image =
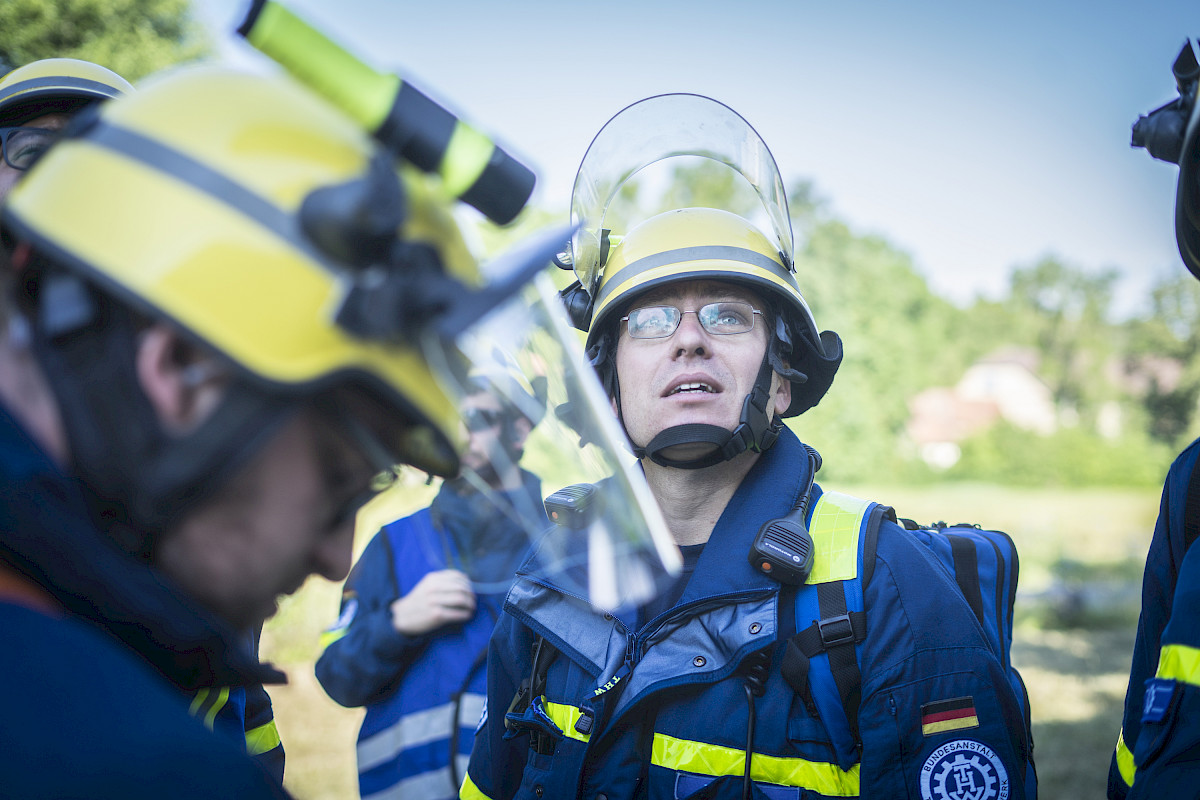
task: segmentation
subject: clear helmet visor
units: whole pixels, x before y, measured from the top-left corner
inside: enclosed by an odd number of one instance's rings
[[[775,159],[760,136],[742,116],[718,101],[696,94],[668,94],[651,97],[630,105],[611,118],[593,139],[580,165],[573,187],[571,221],[577,227],[568,256],[580,284],[594,297],[601,273],[605,229],[619,236],[640,221],[672,208],[709,205],[693,192],[680,192],[674,175],[659,174],[646,168],[658,164],[718,169],[718,173],[700,173],[706,177],[741,176],[736,185],[727,188],[741,191],[740,208],[728,208],[770,232],[788,266],[793,264],[793,236],[784,187]]]
[[[505,592],[519,567],[567,592],[588,598],[595,606],[612,609],[642,603],[663,588],[679,571],[680,557],[636,461],[628,451],[611,406],[584,357],[577,332],[569,324],[552,281],[544,273],[461,333],[453,342],[433,334],[424,338],[422,351],[458,407],[467,447],[459,476],[440,485],[431,507],[436,536],[431,561],[466,572],[479,593]]]

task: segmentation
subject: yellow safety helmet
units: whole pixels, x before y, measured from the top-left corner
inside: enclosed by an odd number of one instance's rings
[[[34,117],[54,111],[74,112],[81,106],[93,102],[113,98],[133,91],[133,86],[123,78],[110,70],[92,62],[69,58],[50,58],[36,61],[14,69],[0,79],[0,126],[18,124]]]
[[[406,462],[437,475],[457,472],[458,416],[415,343],[353,325],[354,297],[362,294],[358,317],[368,316],[381,275],[376,264],[359,263],[323,242],[323,229],[339,227],[321,209],[384,222],[382,248],[402,246],[420,263],[469,286],[478,284],[478,270],[443,202],[422,176],[406,173],[402,190],[393,165],[353,122],[285,77],[251,75],[204,67],[150,81],[134,94],[105,105],[93,121],[56,145],[11,195],[1,222],[10,245],[26,243],[51,262],[77,273],[144,314],[170,320],[227,359],[242,374],[276,394],[298,397],[343,385],[354,386],[409,425],[396,425],[398,440],[385,443]],[[382,199],[347,209],[343,190],[353,195],[371,187],[384,191]],[[395,201],[403,205],[399,230],[386,224]],[[351,229],[347,248],[363,244]]]
[[[841,355],[840,342],[834,333],[819,334],[811,312],[796,283],[794,272],[784,264],[778,248],[755,226],[738,215],[720,209],[692,207],[663,212],[635,226],[612,247],[601,268],[588,335],[589,348],[638,297],[653,288],[681,281],[706,280],[723,281],[743,285],[759,293],[772,305],[774,313],[784,315],[791,331],[788,335],[802,338],[803,342],[790,342],[789,366],[808,377],[805,382],[794,382],[792,401],[784,416],[795,416],[815,404],[828,388]],[[779,336],[778,327],[770,333]]]

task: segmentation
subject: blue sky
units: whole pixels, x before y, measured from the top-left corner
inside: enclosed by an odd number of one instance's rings
[[[756,128],[770,147],[786,180],[809,177],[834,213],[862,233],[878,233],[909,254],[935,290],[958,303],[1003,292],[1011,269],[1051,253],[1082,269],[1120,269],[1118,309],[1134,311],[1153,277],[1183,273],[1171,227],[1176,169],[1129,147],[1129,130],[1137,116],[1175,97],[1170,65],[1186,37],[1200,38],[1200,4],[1197,0],[1041,2],[873,2],[614,0],[598,4],[556,0],[402,2],[397,0],[288,0],[289,6],[376,66],[392,68],[490,134],[539,173],[535,202],[566,215],[574,173],[592,137],[620,108],[645,97],[674,90],[707,94],[734,108]],[[218,0],[204,12],[219,28],[232,29],[241,3]],[[249,64],[257,57],[231,42],[225,56]]]

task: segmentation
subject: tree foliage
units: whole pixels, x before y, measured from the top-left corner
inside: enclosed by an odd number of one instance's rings
[[[189,0],[3,0],[0,4],[0,59],[6,68],[16,67],[42,58],[73,57],[98,63],[133,81],[172,64],[197,58],[205,54],[210,46],[201,27],[191,17]]]

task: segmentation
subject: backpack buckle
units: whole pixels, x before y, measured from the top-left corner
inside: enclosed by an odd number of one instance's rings
[[[843,644],[855,644],[855,630],[848,613],[824,619],[817,620],[816,623],[822,643],[826,649]]]

